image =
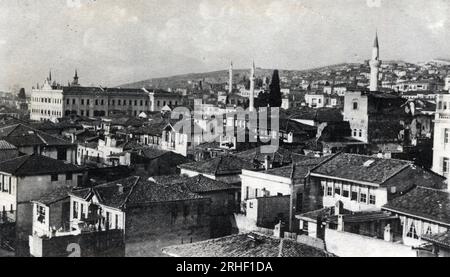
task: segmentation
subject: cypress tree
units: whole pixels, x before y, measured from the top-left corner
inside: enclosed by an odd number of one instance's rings
[[[281,105],[282,99],[281,95],[280,82],[278,70],[274,70],[270,86],[269,103],[270,107],[280,107]]]

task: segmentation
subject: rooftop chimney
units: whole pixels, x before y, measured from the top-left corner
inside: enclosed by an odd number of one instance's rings
[[[123,185],[121,184],[117,184],[118,188],[118,190],[119,194],[123,194],[124,190],[123,192]]]

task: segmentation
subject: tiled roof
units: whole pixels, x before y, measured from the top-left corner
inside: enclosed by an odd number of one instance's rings
[[[190,191],[186,186],[179,184],[163,185],[150,181],[149,181],[137,176],[132,176],[127,178],[89,188],[72,191],[70,194],[87,200],[94,195],[96,196],[101,204],[111,207],[120,208],[125,208],[129,206],[142,205],[152,203],[178,201],[199,199],[203,199],[201,196]]]
[[[385,205],[382,207],[388,210],[411,215],[443,223],[450,226],[450,195],[448,191],[443,190],[439,190],[421,187],[416,187],[407,193],[391,200]]]
[[[392,159],[385,159],[368,156],[344,153],[340,153],[335,155],[330,159],[323,163],[312,171],[312,173],[317,174],[325,175],[330,177],[341,178],[349,180],[379,184],[381,184],[391,177],[403,170],[412,163],[407,161]]]
[[[37,202],[41,203],[45,205],[49,205],[53,203],[57,202],[66,198],[69,197],[69,193],[75,188],[71,187],[67,186],[68,187],[61,187],[56,189],[49,193],[42,196],[38,199],[34,200],[34,202]]]
[[[239,234],[213,239],[187,244],[170,246],[162,249],[164,253],[172,256],[183,257],[328,257],[333,255],[321,249],[299,243],[293,240],[287,239],[281,239],[253,233],[247,233],[245,234]]]
[[[115,88],[111,88],[93,87],[71,86],[64,86],[63,88],[62,86],[63,94],[74,95],[79,95],[106,94],[111,94],[116,95],[121,93],[131,95],[129,94],[147,96],[145,95],[149,94],[142,89],[123,88],[125,89]]]
[[[83,168],[67,162],[50,158],[42,155],[32,154],[18,157],[10,160],[4,161],[0,163],[0,171],[3,172],[9,173],[15,176],[31,176],[38,175],[59,174],[73,172],[81,172]]]
[[[270,169],[265,171],[266,174],[274,175],[289,178],[299,179],[303,179],[307,177],[311,169],[318,165],[330,157],[322,157],[318,158],[313,158],[302,160],[304,161],[297,162],[292,165],[276,168]]]
[[[179,168],[184,169],[191,170],[197,172],[206,174],[219,175],[237,174],[241,173],[242,169],[253,169],[253,166],[251,162],[242,159],[235,156],[228,155],[224,155],[219,157],[208,160],[184,164],[178,166]]]
[[[324,108],[314,109],[306,107],[303,107],[305,108],[300,109],[290,116],[291,119],[296,119],[313,120],[319,122],[329,122],[342,121],[343,117],[342,113],[340,109],[332,108]]]
[[[146,134],[154,136],[158,136],[161,137],[164,129],[167,125],[167,122],[165,121],[161,121],[163,122],[158,122],[149,124],[141,127],[136,130],[135,133],[140,134]]]
[[[87,200],[93,195],[97,196],[100,203],[107,206],[118,208],[124,205],[133,188],[136,184],[140,177],[133,176],[127,178],[95,186],[91,188],[80,189],[72,191],[70,194],[83,199]]]
[[[446,181],[445,177],[444,177],[433,172],[414,165],[410,165],[382,184],[383,187],[396,187],[397,193],[401,193],[407,191],[416,186],[426,187],[431,188],[439,189],[443,189],[447,187]]]
[[[179,201],[189,200],[204,199],[199,195],[192,192],[185,186],[180,184],[164,185],[159,185],[153,182],[140,178],[129,197],[126,204],[127,206],[132,205],[138,205],[152,203],[164,202]]]
[[[0,150],[13,150],[18,149],[15,146],[8,142],[4,140],[0,140]]]
[[[291,133],[297,134],[301,133],[308,134],[315,134],[317,127],[308,125],[289,119],[283,119],[285,120],[280,120],[279,125],[279,130],[288,133],[293,132]]]
[[[211,179],[200,174],[200,175],[189,177],[181,175],[154,176],[149,178],[149,180],[161,185],[183,184],[192,192],[197,193],[217,191],[228,190],[235,190],[236,188],[226,183],[219,181]]]
[[[270,148],[270,146],[265,146],[265,150],[269,149],[271,153],[261,153],[262,146],[261,146],[234,154],[234,155],[242,159],[252,162],[256,160],[262,163],[265,161],[266,156],[269,156],[271,162],[280,163],[280,164],[287,163],[292,163],[292,155],[295,154],[292,150],[281,147],[274,147]]]
[[[23,124],[16,124],[0,128],[0,138],[9,142],[17,147],[27,146],[42,145],[54,146],[65,145],[72,145],[71,143],[65,140],[48,134],[39,130],[30,127]]]
[[[162,175],[160,176],[153,176],[149,178],[149,180],[161,185],[167,185],[179,183],[182,183],[191,178],[184,175]]]
[[[422,238],[423,240],[437,244],[441,246],[448,248],[450,247],[450,231],[448,231],[446,232],[440,233],[432,235],[423,235]]]
[[[198,175],[193,177],[192,177],[185,181],[183,184],[187,186],[189,190],[196,193],[209,192],[215,191],[230,190],[234,190],[237,188],[223,182],[211,179],[206,177],[202,175]]]

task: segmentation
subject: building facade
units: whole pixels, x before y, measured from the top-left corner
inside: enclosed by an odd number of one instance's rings
[[[450,167],[450,95],[441,95],[437,97],[437,110],[435,115],[434,126],[433,158],[433,171],[444,176],[448,178],[449,177]]]
[[[139,89],[123,88],[82,87],[76,81],[67,86],[62,86],[51,83],[51,79],[47,78],[42,87],[31,91],[31,98],[30,119],[38,121],[43,121],[47,120],[54,121],[59,118],[73,114],[90,117],[97,117],[120,113],[132,116],[137,116],[143,112],[155,111],[159,111],[165,106],[177,106],[181,104],[181,97],[177,94],[163,91],[149,90],[143,88]]]

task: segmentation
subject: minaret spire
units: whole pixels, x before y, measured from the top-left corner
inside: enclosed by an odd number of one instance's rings
[[[229,69],[229,89],[228,91],[230,95],[232,93],[233,83],[233,62],[231,61]]]
[[[379,48],[378,38],[378,34],[377,31],[376,31],[374,43],[373,47],[378,48]]]
[[[253,111],[254,109],[254,96],[255,78],[255,63],[253,59],[252,66],[250,76],[250,85],[249,102],[249,111]]]
[[[372,50],[372,58],[369,63],[371,72],[370,73],[370,84],[369,88],[371,92],[373,92],[378,91],[379,75],[379,69],[381,64],[381,60],[379,58],[379,48],[378,35],[376,30],[376,32],[374,42]]]

